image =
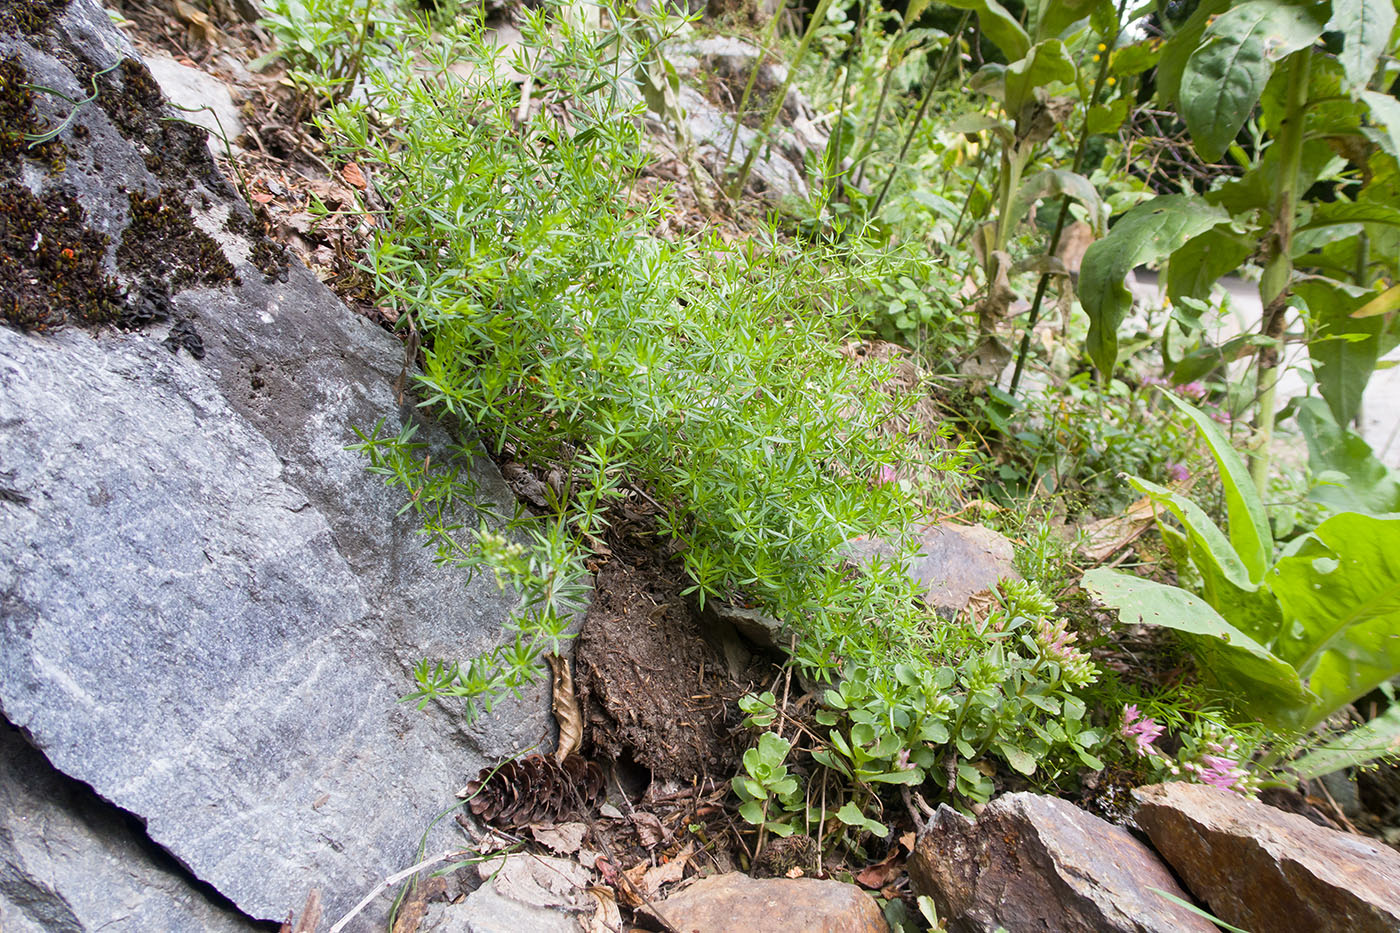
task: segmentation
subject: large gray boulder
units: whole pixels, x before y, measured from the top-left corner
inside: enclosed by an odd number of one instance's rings
[[[552,741],[546,682],[470,727],[455,709],[401,704],[420,658],[466,658],[499,643],[512,602],[487,574],[474,579],[434,565],[402,503],[347,445],[381,418],[395,434],[407,416],[392,391],[405,357],[398,342],[346,308],[305,269],[255,237],[246,207],[215,169],[197,132],[170,121],[134,51],[93,0],[52,1],[16,31],[13,6],[0,14],[0,58],[34,84],[85,102],[59,135],[62,150],[26,150],[0,166],[7,254],[0,266],[0,315],[28,327],[0,325],[0,710],[61,770],[144,822],[149,838],[252,918],[281,921],[320,887],[328,920],[338,918],[381,878],[413,863],[420,837],[468,776],[506,754]],[[464,465],[488,503],[507,511],[512,501],[493,465],[480,457]],[[36,92],[26,122],[60,126],[73,106],[53,93]],[[419,436],[440,464],[451,459],[445,432],[425,424]],[[384,914],[382,908],[363,912],[353,929],[370,929]],[[428,845],[452,846],[443,820]],[[122,322],[87,328],[83,315]]]
[[[12,727],[0,722],[0,929],[8,933],[141,933],[253,933],[258,927],[199,892],[168,857],[162,858],[117,809],[97,799],[91,790],[57,773]]]

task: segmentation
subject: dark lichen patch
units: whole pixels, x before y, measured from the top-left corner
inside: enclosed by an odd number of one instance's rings
[[[52,173],[62,171],[66,162],[67,149],[59,139],[43,139],[52,132],[52,127],[34,111],[34,92],[18,56],[0,57],[0,177],[11,179],[17,177],[22,158],[26,157],[46,164]]]
[[[277,281],[286,282],[291,262],[290,250],[267,235],[272,225],[265,208],[259,207],[255,214],[246,214],[238,210],[231,210],[226,221],[225,229],[246,238],[250,244],[249,261],[262,272],[268,282]]]
[[[37,197],[24,186],[11,182],[0,186],[0,320],[24,330],[45,331],[54,329],[71,320],[88,325],[114,321],[122,315],[121,292],[116,282],[106,274],[103,265],[108,239],[88,226],[82,206],[71,197],[53,190]]]
[[[64,10],[69,5],[69,0],[0,0],[0,33],[16,33],[35,35],[44,31],[53,17]]]
[[[236,281],[235,270],[216,242],[195,224],[189,209],[176,191],[168,190],[150,199],[136,192],[130,193],[131,217],[116,253],[120,270],[141,282],[163,282],[172,292],[196,285],[216,286]]]

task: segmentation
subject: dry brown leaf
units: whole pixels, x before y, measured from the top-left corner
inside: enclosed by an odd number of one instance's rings
[[[367,181],[358,164],[352,161],[345,164],[341,171],[341,176],[347,184],[361,191],[367,190]]]
[[[218,37],[218,31],[206,14],[182,0],[175,0],[174,10],[178,18],[185,23],[190,37],[197,42],[208,43],[214,43]]]
[[[448,880],[444,877],[439,876],[422,879],[415,884],[412,892],[400,907],[391,933],[417,933],[423,918],[426,913],[429,900],[445,893]]]
[[[577,853],[587,832],[587,825],[581,822],[571,822],[559,824],[532,824],[529,828],[534,840],[557,854],[570,855]]]
[[[897,847],[880,862],[866,867],[853,876],[855,881],[863,887],[872,890],[878,890],[884,887],[904,869],[903,861],[899,857],[899,851]]]
[[[637,831],[641,844],[648,849],[654,848],[664,840],[667,834],[658,817],[648,812],[639,812],[633,814],[631,819]]]
[[[559,740],[554,759],[561,763],[580,747],[583,733],[583,718],[574,687],[572,672],[569,660],[554,654],[545,655],[552,674],[552,706],[559,730]]]
[[[682,880],[694,850],[693,843],[689,843],[675,857],[663,864],[648,869],[644,874],[641,881],[641,887],[647,897],[652,898],[656,896],[663,885]]]
[[[1114,553],[1140,536],[1154,521],[1156,510],[1150,497],[1143,497],[1132,504],[1121,514],[1093,522],[1084,527],[1088,538],[1079,550],[1084,556],[1096,562],[1105,560]]]
[[[590,886],[587,891],[594,897],[596,902],[593,914],[585,919],[581,917],[585,933],[615,933],[622,928],[622,919],[617,903],[615,893],[612,889],[604,886]]]

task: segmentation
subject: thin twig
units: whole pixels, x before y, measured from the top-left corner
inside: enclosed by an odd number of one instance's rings
[[[348,923],[378,897],[398,883],[427,867],[455,858],[470,855],[469,850],[448,850],[388,877],[378,885],[357,904],[354,908],[331,927],[328,933],[340,933]]]

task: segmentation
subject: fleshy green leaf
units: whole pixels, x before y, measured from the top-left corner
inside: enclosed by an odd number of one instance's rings
[[[1125,622],[1169,628],[1181,633],[1207,672],[1225,688],[1236,692],[1241,707],[1266,722],[1285,727],[1295,724],[1315,699],[1302,683],[1293,667],[1231,625],[1204,601],[1182,589],[1139,578],[1102,567],[1084,574],[1082,585],[1109,606],[1117,609]]]
[[[1295,4],[1284,0],[1250,0],[1226,10],[1205,29],[1202,44],[1191,54],[1181,78],[1180,108],[1199,154],[1210,163],[1218,160],[1235,137],[1257,103],[1275,63],[1298,50],[1310,46],[1321,35],[1327,14],[1327,4]]]
[[[1370,81],[1380,55],[1384,52],[1396,22],[1396,12],[1392,0],[1331,0],[1332,15],[1326,25],[1326,31],[1341,33],[1344,45],[1338,57],[1344,70],[1349,88],[1363,87]]]
[[[1082,19],[1088,18],[1099,0],[1041,0],[1037,3],[1029,4],[1035,10],[1034,25],[1035,37],[1040,39],[1058,36],[1069,26]]]
[[[999,48],[1010,62],[1024,58],[1031,45],[1030,37],[1015,18],[997,0],[948,0],[948,5],[959,9],[972,10],[977,14],[981,31]]]
[[[1175,304],[1180,304],[1183,297],[1203,299],[1209,296],[1211,288],[1222,276],[1237,269],[1253,251],[1254,246],[1243,237],[1233,233],[1227,228],[1215,227],[1192,238],[1171,254],[1167,272],[1167,290],[1169,299]]]
[[[1118,220],[1107,236],[1090,245],[1083,258],[1079,294],[1081,302],[1090,319],[1090,327],[1086,342],[1091,359],[1104,377],[1111,375],[1118,356],[1117,330],[1132,305],[1132,294],[1124,283],[1125,276],[1138,265],[1163,260],[1191,238],[1229,219],[1225,212],[1197,198],[1185,195],[1165,195],[1138,205]]]
[[[1306,725],[1312,725],[1400,673],[1400,518],[1380,518],[1344,512],[1323,522],[1294,554],[1280,561],[1268,581],[1283,607],[1285,623],[1297,636],[1280,640],[1277,651],[1307,677],[1310,688],[1320,698]]]
[[[1273,553],[1272,531],[1262,502],[1246,466],[1216,423],[1204,413],[1170,393],[1164,393],[1166,398],[1193,421],[1206,441],[1219,472],[1226,496],[1229,538],[1234,549],[1247,570],[1251,581],[1259,582],[1272,561]]]

